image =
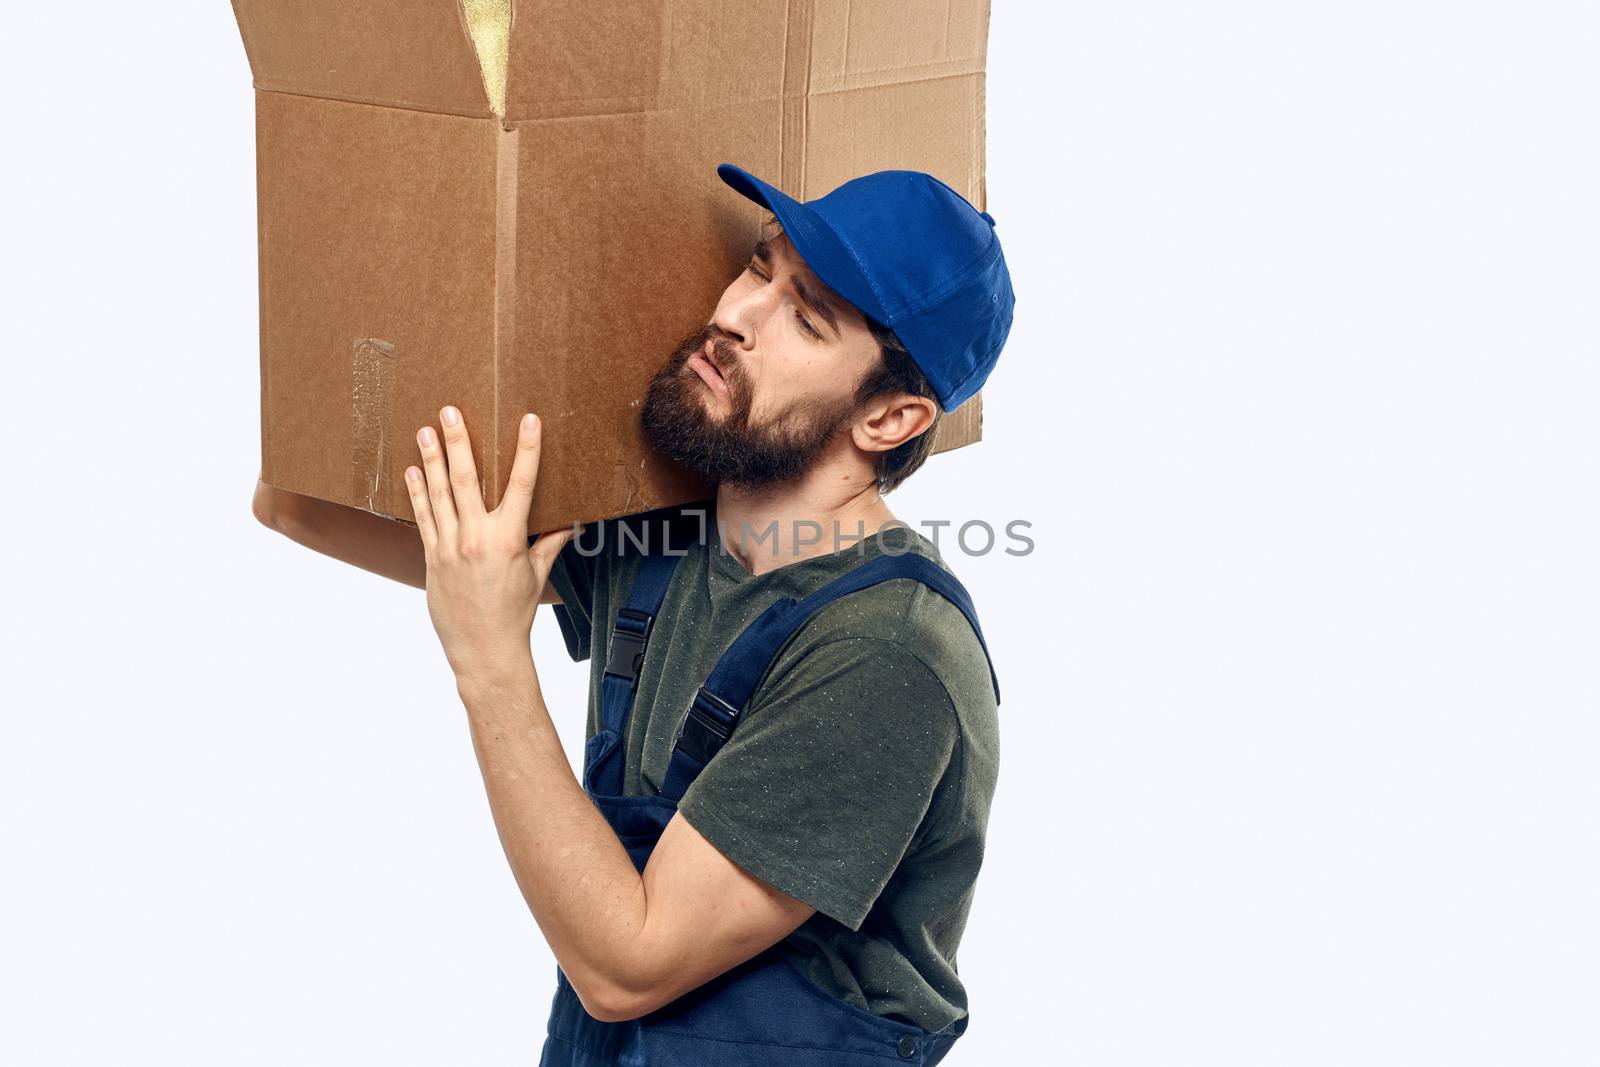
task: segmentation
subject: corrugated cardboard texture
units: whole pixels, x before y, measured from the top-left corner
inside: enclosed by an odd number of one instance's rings
[[[493,410],[496,126],[482,121],[271,92],[257,93],[259,233],[263,377],[263,475],[271,485],[366,508],[351,492],[357,380],[352,369],[353,344],[369,337],[394,345],[392,439],[402,446],[385,450],[371,511],[411,518],[402,473],[416,455],[411,433],[432,422],[446,397],[481,420]]]
[[[455,0],[232,0],[257,88],[419,110],[483,116],[491,114],[482,72],[471,42],[465,12]]]
[[[477,462],[492,507],[504,485],[520,413],[533,409],[544,417],[546,450],[530,528],[538,531],[699,498],[708,491],[648,449],[636,422],[644,387],[675,341],[704,321],[760,234],[762,212],[716,180],[715,164],[732,160],[809,200],[860,174],[889,167],[928,170],[983,208],[983,94],[988,5],[982,0],[747,0],[613,0],[591,6],[544,0],[518,1],[501,58],[504,0],[396,0],[382,9],[361,0],[235,0],[257,87],[262,324],[263,477],[272,485],[411,520],[401,472],[416,457],[412,434],[448,402],[461,407],[476,435]],[[941,451],[979,439],[981,396],[943,418],[936,447]]]

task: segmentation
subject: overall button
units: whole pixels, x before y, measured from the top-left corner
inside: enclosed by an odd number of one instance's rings
[[[899,1039],[896,1046],[898,1055],[903,1058],[911,1058],[915,1056],[917,1051],[917,1044],[915,1038],[909,1034],[904,1034]]]

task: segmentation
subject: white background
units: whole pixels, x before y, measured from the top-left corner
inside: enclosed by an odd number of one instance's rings
[[[1015,330],[986,395],[984,444],[936,459],[890,501],[903,519],[960,516],[1033,522],[1033,556],[950,557],[977,600],[1004,685],[1002,769],[985,866],[959,958],[974,1016],[951,1065],[1593,1064],[1599,1061],[1597,564],[1600,27],[1579,3],[998,3],[989,58],[989,196],[1019,292]],[[246,59],[227,4],[88,4],[10,9],[3,44],[3,344],[6,389],[4,723],[0,746],[0,1061],[17,1064],[532,1064],[553,988],[553,961],[503,862],[454,689],[419,593],[314,555],[254,524],[248,505],[259,463],[253,105]],[[549,616],[535,623],[535,651],[569,753],[579,754],[585,672],[566,659]]]

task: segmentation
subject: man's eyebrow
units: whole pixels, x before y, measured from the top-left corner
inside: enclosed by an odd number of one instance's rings
[[[806,285],[804,281],[797,275],[791,279],[793,285],[803,302],[827,322],[837,336],[839,333],[838,322],[831,304],[817,292]]]
[[[811,288],[799,277],[795,276],[791,279],[794,287],[803,302],[828,323],[836,335],[840,334],[837,317],[831,303],[817,291]],[[755,260],[769,266],[773,261],[770,239],[762,238],[756,243],[753,256]]]

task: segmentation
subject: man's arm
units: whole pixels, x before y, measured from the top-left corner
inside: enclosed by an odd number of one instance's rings
[[[253,514],[260,523],[311,549],[376,574],[421,589],[425,588],[426,574],[425,551],[417,530],[409,525],[359,509],[275,488],[258,481],[253,498]],[[560,597],[554,586],[547,583],[540,603],[560,604]]]
[[[427,595],[431,619],[456,678],[497,831],[528,906],[583,1004],[598,1019],[634,1018],[694,988],[781,939],[811,915],[811,908],[744,874],[680,819],[671,820],[642,875],[574,775],[545,705],[529,648],[529,633],[550,572],[572,533],[561,530],[528,545],[525,532],[542,449],[539,421],[529,412],[520,422],[517,450],[500,506],[490,512],[484,504],[464,422],[454,406],[441,409],[442,435],[425,426],[417,436],[423,466],[407,468],[406,478],[429,573]]]
[[[503,849],[528,906],[585,1010],[601,1021],[623,1021],[653,1011],[782,940],[816,910],[757,879],[729,860],[678,814],[669,821],[641,877],[618,838],[575,778],[552,724],[530,660],[524,673],[479,682],[461,678],[458,688],[468,712],[474,745]]]

